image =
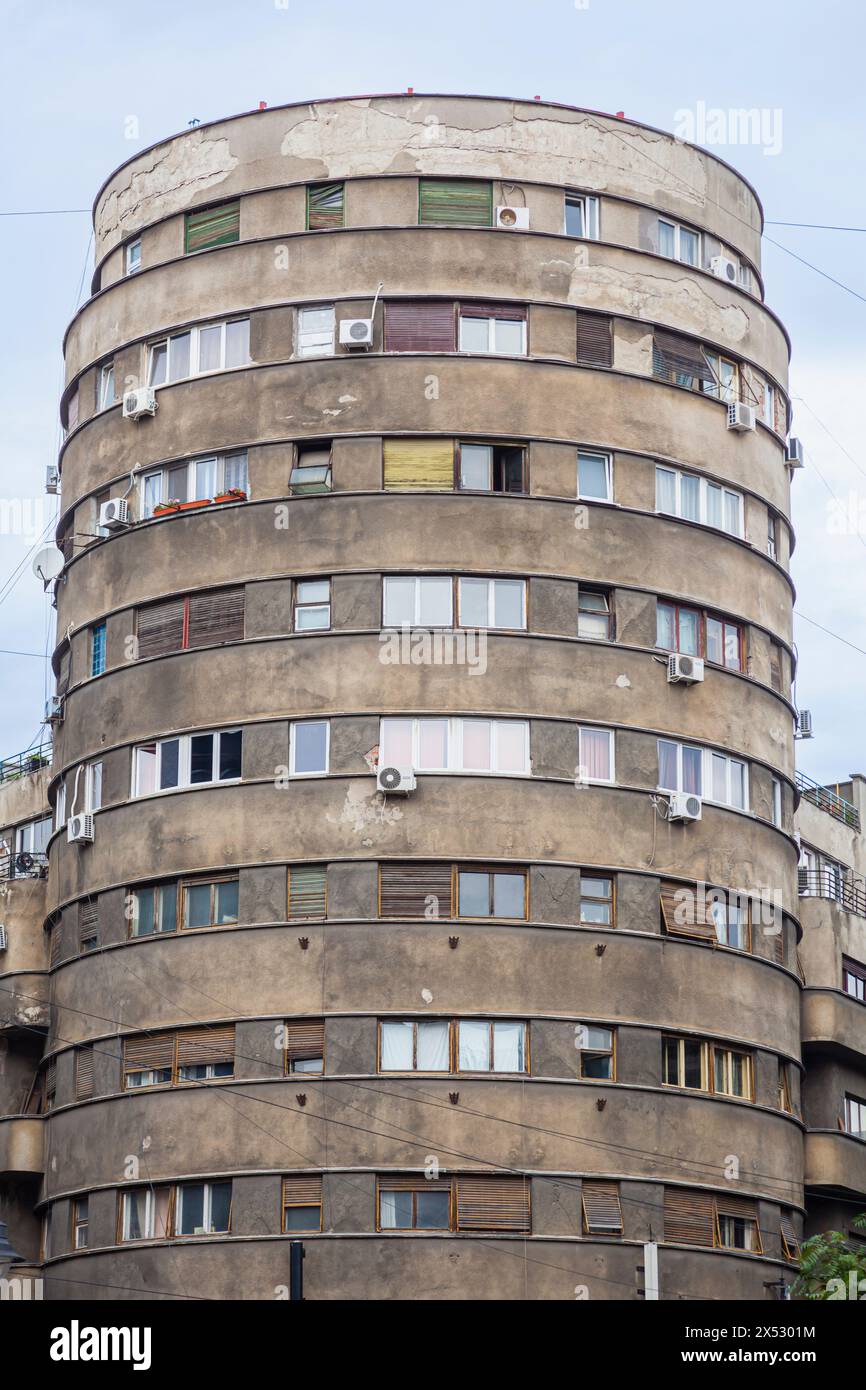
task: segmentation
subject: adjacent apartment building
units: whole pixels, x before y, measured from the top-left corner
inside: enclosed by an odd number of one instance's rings
[[[54,742],[52,767],[1,790],[0,825],[32,823],[42,859],[8,879],[0,1168],[12,1242],[42,1275],[47,1298],[285,1297],[290,1240],[304,1240],[307,1298],[562,1299],[774,1298],[791,1279],[805,1221],[849,1218],[866,1189],[863,889],[862,781],[797,802],[793,709],[788,338],[762,293],[760,201],[746,181],[717,157],[629,120],[545,103],[404,94],[277,107],[197,127],[133,157],[98,192],[94,286],[66,333]],[[828,853],[800,874],[795,812],[810,852]]]

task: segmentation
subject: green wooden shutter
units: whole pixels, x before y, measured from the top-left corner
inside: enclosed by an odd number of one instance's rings
[[[422,179],[419,185],[419,224],[438,224],[458,226],[491,226],[493,210],[492,197],[492,183],[454,179],[446,180]]]
[[[187,212],[185,220],[185,252],[189,253],[239,241],[239,233],[240,203],[238,199],[232,202],[194,212]]]
[[[321,918],[327,914],[327,871],[325,866],[289,867],[289,895],[288,904],[290,920]]]
[[[339,228],[344,226],[345,210],[345,185],[341,182],[327,184],[309,185],[307,189],[307,228],[311,230]]]

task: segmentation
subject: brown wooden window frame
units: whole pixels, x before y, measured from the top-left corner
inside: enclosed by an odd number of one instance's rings
[[[780,1236],[782,1251],[785,1258],[792,1262],[798,1262],[801,1257],[801,1245],[794,1229],[793,1222],[790,1216],[783,1213],[780,1218]]]
[[[455,915],[459,920],[482,921],[529,921],[529,872],[525,869],[494,866],[455,864],[454,869],[455,877],[452,892],[452,900],[456,910]],[[521,915],[504,917],[495,913],[495,881],[496,877],[523,878],[523,911]],[[463,874],[485,875],[488,879],[488,899],[489,911],[485,914],[479,915],[461,912],[461,894],[460,881]]]
[[[136,636],[139,640],[141,617],[161,608],[168,610],[181,604],[181,645],[166,647],[142,657],[137,649],[138,658],[166,655],[181,651],[198,650],[205,647],[226,645],[230,643],[243,641],[245,637],[245,585],[239,585],[211,590],[204,590],[144,606],[136,611]],[[212,638],[211,634],[205,633],[211,640],[200,641],[192,639],[193,628],[200,623],[207,626],[206,610],[210,602],[217,602],[226,595],[239,596],[240,633],[234,632],[228,636]],[[225,630],[230,628],[230,620],[224,619]],[[233,617],[237,623],[238,612]]]
[[[717,613],[691,605],[659,598],[657,602],[657,617],[656,648],[662,651],[699,657],[717,669],[733,671],[742,674],[746,669],[746,635],[744,625]],[[734,630],[737,638],[737,665],[730,665],[724,660],[716,661],[708,655],[708,625],[711,621],[721,626],[722,654],[724,658],[728,629]],[[694,615],[697,619],[698,641],[699,651],[695,653],[681,651],[680,620],[683,613]],[[674,647],[663,646],[659,641],[658,619],[662,609],[671,610],[674,616]]]
[[[707,908],[704,921],[698,919],[697,906],[700,895],[698,887],[670,880],[662,880],[660,887],[660,904],[661,922],[665,935],[695,940],[719,950],[738,950],[744,953],[753,953],[752,901],[749,896],[734,889],[704,888],[702,900]],[[732,897],[745,898],[745,918],[740,924],[744,931],[745,946],[733,946],[719,940],[716,924],[712,914],[712,907],[726,899],[726,913],[730,912]],[[690,910],[685,921],[677,922],[674,914],[680,911],[680,906],[687,906]],[[679,893],[687,895],[686,900],[679,905],[674,902]]]
[[[581,1182],[581,1198],[582,1228],[585,1235],[603,1236],[614,1239],[623,1237],[624,1226],[619,1182],[587,1179]]]
[[[583,1023],[575,1026],[585,1030],[588,1038],[590,1030],[604,1032],[610,1035],[610,1043],[608,1047],[593,1046],[588,1042],[586,1046],[580,1046],[578,1050],[580,1063],[580,1076],[581,1080],[615,1082],[617,1078],[617,1029],[612,1026],[594,1023]],[[610,1058],[610,1075],[606,1077],[589,1075],[585,1070],[584,1061],[585,1057],[590,1059],[595,1058]],[[576,1033],[576,1044],[579,1037]]]
[[[284,1075],[323,1075],[325,1071],[325,1019],[296,1018],[283,1020],[283,1046],[282,1050]],[[306,1067],[298,1067],[296,1063],[305,1061],[321,1061],[319,1068]]]
[[[236,1029],[234,1024],[226,1025],[205,1025],[186,1029],[164,1030],[152,1033],[127,1035],[123,1038],[121,1083],[123,1092],[136,1092],[164,1087],[198,1086],[213,1081],[226,1080],[234,1077],[236,1056]],[[183,1067],[221,1065],[231,1064],[231,1071],[221,1076],[191,1077],[180,1075]],[[135,1065],[130,1063],[130,1055],[135,1056],[134,1049],[137,1044],[142,1044],[156,1060],[149,1065]],[[131,1076],[161,1073],[169,1071],[168,1078],[135,1085],[128,1084]],[[198,1052],[205,1060],[189,1061],[188,1052]],[[213,1055],[208,1059],[209,1050]]]
[[[694,1093],[706,1094],[755,1103],[755,1064],[753,1054],[745,1049],[687,1035],[665,1031],[661,1033],[662,1051],[662,1085],[669,1088]],[[716,1084],[716,1054],[726,1057],[738,1056],[744,1059],[746,1086],[743,1094],[718,1088]],[[685,1049],[687,1044],[700,1047],[701,1084],[697,1086],[686,1085]],[[677,1080],[666,1079],[667,1044],[677,1043]]]
[[[502,441],[458,439],[455,442],[455,467],[454,490],[475,495],[506,496],[526,496],[529,492],[529,451],[525,443],[513,443]],[[463,448],[482,447],[490,450],[490,476],[491,486],[487,488],[475,488],[463,484],[462,454]],[[520,454],[520,488],[505,487],[507,460],[502,456],[497,460],[497,453],[504,455],[506,451]],[[497,478],[502,485],[497,487]]]
[[[71,1224],[70,1237],[71,1249],[75,1251],[88,1248],[89,1238],[89,1196],[82,1196],[77,1198],[73,1198],[70,1205],[70,1218]],[[82,1206],[84,1210],[82,1215]]]
[[[616,927],[616,875],[602,872],[581,871],[579,889],[578,921],[580,925],[592,927]],[[598,904],[609,908],[609,918],[607,922],[592,919],[584,916],[584,902]],[[584,881],[595,881],[608,883],[610,891],[605,895],[584,891]]]
[[[423,1174],[410,1176],[396,1175],[389,1177],[377,1176],[376,1189],[376,1232],[395,1233],[442,1231],[456,1231],[456,1196],[454,1178],[426,1179]],[[449,1209],[448,1222],[443,1226],[418,1226],[418,1195],[429,1192],[447,1192]],[[412,1193],[412,1219],[410,1225],[382,1225],[382,1196],[386,1193],[408,1193]]]
[[[323,1174],[296,1173],[283,1175],[281,1186],[280,1228],[283,1234],[311,1234],[320,1233],[323,1229]],[[286,1220],[287,1210],[297,1210],[316,1213],[316,1218],[308,1225],[288,1226]]]
[[[378,1020],[377,1037],[377,1073],[385,1076],[396,1075],[420,1074],[434,1076],[449,1075],[455,1073],[455,1033],[454,1020],[427,1016],[420,1018],[383,1018]],[[417,1064],[418,1054],[418,1027],[426,1025],[444,1025],[447,1030],[447,1067],[438,1069],[419,1068]],[[388,1025],[402,1025],[411,1024],[413,1028],[412,1047],[412,1068],[384,1068],[383,1063],[383,1031]]]
[[[148,1186],[138,1183],[118,1192],[116,1244],[136,1244],[151,1240],[175,1239],[182,1240],[197,1240],[232,1234],[234,1196],[233,1179],[201,1180],[174,1183],[160,1183]],[[182,1189],[198,1186],[208,1189],[218,1186],[229,1186],[230,1191],[228,1223],[225,1230],[203,1231],[199,1233],[185,1233],[178,1230],[182,1200]],[[158,1213],[156,1209],[157,1194],[168,1194],[164,1232],[157,1231],[155,1218],[153,1232],[140,1236],[124,1237],[126,1206],[126,1199],[142,1191],[154,1206],[154,1219]]]
[[[842,960],[842,984],[843,992],[849,997],[860,1003],[866,1003],[866,966],[850,957],[843,955]],[[859,990],[849,988],[848,977],[860,986]]]
[[[453,1069],[456,1074],[467,1075],[488,1075],[525,1076],[531,1074],[530,1039],[530,1029],[528,1020],[516,1018],[456,1018],[452,1030],[453,1052]],[[485,1024],[488,1029],[488,1053],[489,1065],[482,1069],[460,1066],[460,1029],[464,1024]],[[523,1029],[522,1051],[523,1055],[523,1069],[515,1071],[498,1069],[496,1065],[495,1046],[495,1029],[501,1025],[517,1025]]]
[[[693,1246],[697,1248],[735,1250],[745,1254],[760,1255],[764,1254],[757,1201],[734,1194],[724,1194],[677,1188],[666,1187],[664,1195],[664,1242]],[[752,1228],[754,1236],[754,1246],[741,1246],[722,1241],[721,1219],[739,1221]],[[705,1239],[688,1239],[688,1233],[674,1236],[667,1228],[675,1220],[680,1226],[691,1227],[691,1234],[702,1234]]]

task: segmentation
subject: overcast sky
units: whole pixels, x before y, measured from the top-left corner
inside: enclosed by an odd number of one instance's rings
[[[760,108],[776,126],[767,144],[711,144],[756,185],[769,221],[866,226],[863,85],[864,8],[854,0],[729,0],[713,6],[642,0],[466,0],[410,5],[404,0],[155,0],[131,9],[111,0],[2,0],[2,188],[0,212],[88,208],[105,175],[140,149],[189,125],[268,104],[352,94],[414,90],[543,98],[626,115],[673,132],[683,111]],[[866,770],[866,720],[862,717],[866,654],[866,449],[863,438],[866,234],[768,226],[767,235],[855,292],[843,290],[765,239],[763,264],[769,303],[788,327],[793,343],[794,430],[807,450],[807,468],[794,478],[793,504],[798,543],[793,569],[797,589],[798,705],[812,710],[817,737],[798,745],[802,770],[823,781]],[[0,375],[0,497],[15,500],[25,535],[10,534],[7,507],[0,546],[0,758],[27,747],[39,729],[47,681],[44,658],[52,612],[24,557],[51,517],[43,488],[46,465],[56,462],[62,333],[87,286],[92,268],[89,214],[0,216],[4,369]],[[138,138],[129,140],[130,116],[137,119]],[[23,560],[21,582],[6,584]]]

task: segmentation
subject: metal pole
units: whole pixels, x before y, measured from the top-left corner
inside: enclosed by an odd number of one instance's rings
[[[305,1256],[304,1244],[300,1241],[290,1241],[290,1301],[303,1301],[304,1297],[303,1290],[303,1263]]]

